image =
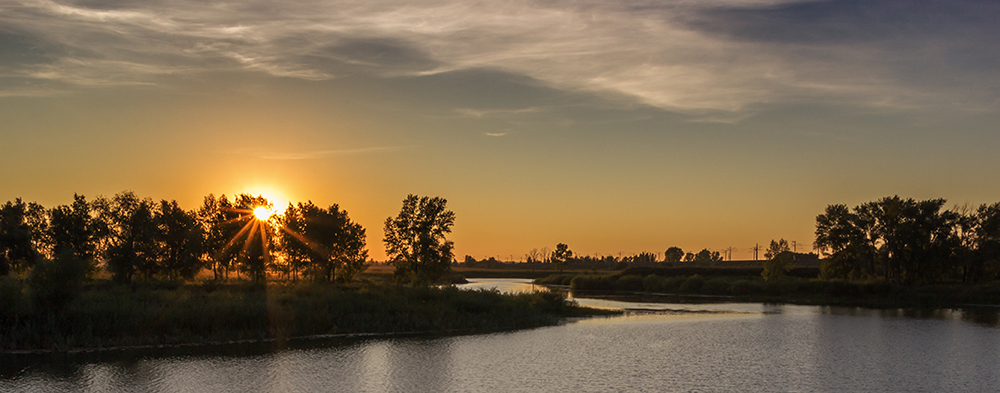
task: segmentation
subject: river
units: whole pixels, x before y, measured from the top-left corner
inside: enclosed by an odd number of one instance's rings
[[[504,333],[442,337],[409,337],[331,340],[296,344],[277,351],[266,345],[254,346],[189,348],[35,357],[3,357],[0,374],[0,391],[167,392],[465,392],[605,392],[609,391],[834,392],[976,392],[997,391],[1000,381],[1000,332],[996,307],[955,310],[892,310],[741,303],[666,303],[647,300],[639,302],[582,297],[573,299],[586,306],[639,310],[620,316],[578,320],[551,327]],[[465,287],[518,291],[535,289],[528,280],[507,279],[499,280],[474,280]]]

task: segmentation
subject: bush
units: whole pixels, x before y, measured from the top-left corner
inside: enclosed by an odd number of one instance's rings
[[[70,301],[79,294],[83,283],[90,269],[89,263],[77,257],[69,251],[58,255],[53,259],[43,259],[36,264],[29,275],[28,280],[34,303],[39,307],[44,309],[57,310],[61,309]]]
[[[626,275],[628,276],[623,276],[617,279],[614,286],[614,290],[633,291],[642,291],[644,286],[643,278],[637,275]]]
[[[13,277],[0,277],[0,320],[7,318],[13,318],[17,316],[27,314],[29,305],[27,297],[25,296],[23,284]]]
[[[652,292],[662,292],[665,290],[664,279],[655,275],[647,275],[643,280],[642,284],[645,291]]]
[[[728,290],[730,294],[735,295],[754,295],[758,294],[762,292],[762,285],[756,282],[749,280],[745,279],[741,279],[734,282],[729,286]]]
[[[613,276],[601,275],[579,275],[581,276],[576,276],[571,280],[570,287],[574,290],[608,290],[613,289],[615,280]]]
[[[730,286],[730,280],[725,278],[717,277],[705,281],[700,290],[703,293],[717,295],[722,295],[727,294]]]
[[[696,274],[687,278],[679,285],[678,290],[685,293],[694,293],[700,291],[700,290],[704,284],[704,279],[700,276]]]

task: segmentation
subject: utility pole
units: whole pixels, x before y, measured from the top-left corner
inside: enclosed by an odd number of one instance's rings
[[[792,239],[791,244],[792,242],[793,252],[797,252],[797,247],[796,249],[797,243],[794,239],[793,241]]]
[[[734,247],[730,246],[727,248],[723,250],[727,253],[728,260],[731,261],[732,261],[732,251],[736,250],[735,249]]]
[[[758,259],[758,253],[761,248],[759,244],[755,243],[755,245],[752,249],[754,253],[754,260],[757,261]]]

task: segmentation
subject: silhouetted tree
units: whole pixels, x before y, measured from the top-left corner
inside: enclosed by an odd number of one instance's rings
[[[555,268],[561,273],[565,267],[573,256],[573,252],[569,249],[568,245],[563,243],[558,243],[555,250],[551,254],[550,261]]]
[[[90,267],[89,271],[94,269],[95,235],[97,229],[91,214],[91,206],[82,195],[74,194],[74,201],[72,205],[62,205],[51,209],[48,213],[49,218],[48,233],[46,238],[49,242],[52,255],[58,255],[70,251],[78,260],[85,261]]]
[[[0,208],[0,276],[7,274],[11,270],[20,271],[29,268],[41,255],[37,247],[43,241],[46,225],[45,208],[35,203],[25,203],[18,197],[13,203],[9,201]]]
[[[972,243],[974,247],[971,258],[963,272],[963,281],[976,283],[980,281],[996,279],[1000,270],[1000,202],[989,205],[981,205],[970,220],[969,230],[972,234]]]
[[[240,215],[233,207],[231,203],[225,195],[216,198],[212,193],[203,199],[203,203],[197,213],[202,229],[205,233],[204,250],[208,256],[215,280],[228,279],[228,271],[235,266],[235,262],[238,255],[238,248],[232,246],[231,242],[243,225],[238,222]]]
[[[398,279],[408,279],[412,281],[429,282],[436,281],[448,273],[453,255],[453,243],[444,237],[450,232],[455,219],[455,213],[446,209],[446,200],[442,198],[417,197],[411,194],[404,201],[400,212],[395,218],[391,217],[386,219],[384,228],[385,236],[386,255],[396,268],[395,275]]]
[[[242,262],[241,267],[255,283],[264,283],[266,279],[267,267],[270,263],[272,258],[271,252],[275,236],[273,232],[274,226],[267,220],[258,219],[254,214],[255,208],[262,207],[270,210],[273,205],[265,198],[261,196],[254,196],[247,194],[240,194],[234,199],[232,211],[239,216],[231,222],[242,224],[241,228],[232,236],[230,246],[241,245],[238,261]]]
[[[306,231],[306,224],[300,209],[291,203],[289,203],[281,218],[281,229],[278,233],[281,240],[281,250],[284,254],[287,267],[293,279],[297,279],[298,274],[304,270],[309,264],[310,242],[304,235]]]
[[[335,204],[326,209],[319,208],[309,201],[299,204],[297,210],[301,216],[301,223],[296,218],[292,223],[300,228],[299,236],[292,235],[290,241],[298,244],[293,247],[296,253],[304,252],[311,263],[313,276],[324,281],[336,280],[342,282],[350,281],[357,274],[365,270],[367,255],[365,229],[359,224],[351,221],[346,211],[342,210]]]
[[[794,261],[793,254],[789,248],[788,242],[784,239],[776,241],[772,239],[765,255],[768,260],[764,262],[762,275],[766,281],[774,281],[782,279],[789,269]]]
[[[176,201],[170,202],[162,199],[156,220],[160,230],[162,245],[161,265],[163,272],[171,279],[183,278],[190,279],[203,267],[204,242],[205,234],[197,219],[196,212],[188,212],[181,209]]]
[[[689,252],[685,254],[683,261],[686,262],[691,262],[695,261],[696,257],[694,253]]]
[[[960,258],[963,254],[961,232],[962,216],[956,212],[940,210],[946,202],[942,199],[919,201],[894,196],[863,204],[849,210],[845,205],[829,205],[824,214],[817,215],[816,248],[831,255],[821,268],[824,277],[837,277],[851,279],[878,278],[901,283],[919,283],[940,280],[951,274],[961,265]]]
[[[679,247],[674,246],[667,249],[664,254],[665,262],[670,262],[672,263],[681,261],[685,254],[683,250]]]
[[[159,241],[161,234],[154,217],[156,207],[151,199],[140,199],[130,190],[115,195],[111,200],[100,200],[99,217],[106,229],[106,247],[104,247],[104,258],[113,278],[119,282],[131,282],[135,274],[139,274],[149,278],[158,273]]]
[[[707,249],[702,250],[693,256],[693,261],[696,262],[706,263],[713,262],[721,261],[721,254],[718,252],[712,252]]]

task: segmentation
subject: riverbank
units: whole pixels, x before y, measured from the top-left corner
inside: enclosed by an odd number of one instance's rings
[[[92,282],[59,307],[41,307],[33,300],[30,291],[8,279],[3,285],[3,306],[0,310],[0,351],[49,350],[63,351],[101,348],[277,340],[299,337],[352,334],[393,334],[418,332],[443,334],[503,331],[553,325],[564,318],[591,315],[602,311],[585,309],[566,301],[565,295],[554,292],[507,294],[487,290],[467,291],[451,287],[412,287],[374,282],[339,285],[304,283],[257,286],[246,283],[223,284],[205,283],[139,283],[131,285],[116,285],[106,282]]]
[[[592,292],[617,293],[636,295],[653,294],[686,297],[702,301],[720,300],[742,302],[780,303],[807,305],[852,306],[874,308],[888,308],[911,307],[927,308],[975,306],[985,305],[1000,306],[1000,282],[976,285],[946,284],[915,286],[898,286],[883,282],[854,282],[787,277],[778,281],[765,281],[762,277],[744,276],[725,276],[634,274],[574,274],[555,274],[533,281],[541,285],[563,286],[582,293]]]

